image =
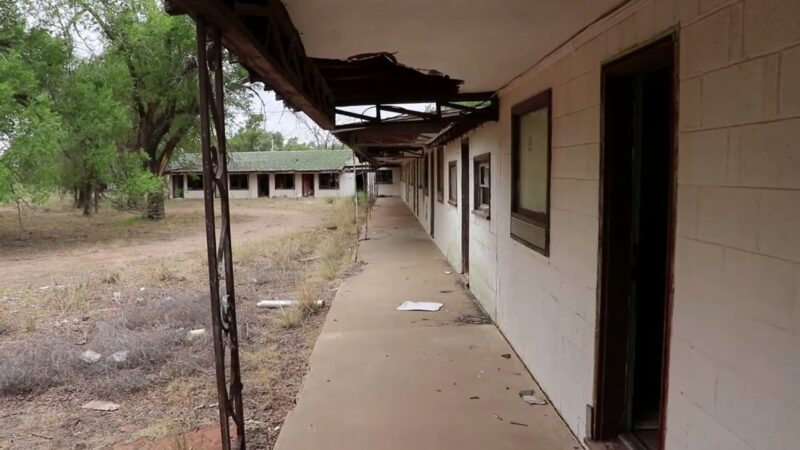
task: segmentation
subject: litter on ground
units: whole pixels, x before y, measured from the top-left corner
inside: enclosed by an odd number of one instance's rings
[[[115,403],[99,400],[93,400],[81,406],[81,408],[94,410],[101,411],[115,411],[119,409],[120,405]]]
[[[258,302],[257,306],[261,307],[272,308],[279,308],[291,306],[295,305],[300,302],[296,300],[264,300]],[[314,303],[318,306],[322,306],[325,302],[322,300],[316,300]]]
[[[434,302],[423,302],[405,301],[395,309],[398,311],[427,311],[432,312],[439,311],[443,305],[442,303]]]

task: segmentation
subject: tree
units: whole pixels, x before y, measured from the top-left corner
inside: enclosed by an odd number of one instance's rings
[[[269,132],[264,129],[264,116],[260,114],[253,114],[248,117],[244,126],[228,139],[228,150],[241,152],[254,151],[261,151],[284,150],[284,136],[279,132]]]
[[[125,80],[120,75],[125,69],[117,64],[100,59],[80,63],[73,71],[68,82],[58,97],[56,108],[61,116],[64,134],[61,144],[60,184],[66,189],[76,193],[77,206],[83,209],[84,215],[91,215],[92,203],[97,211],[99,192],[103,187],[113,183],[124,184],[127,173],[113,170],[119,165],[119,159],[129,157],[126,153],[119,154],[117,144],[124,135],[129,124],[125,106],[115,98],[115,80]]]
[[[328,131],[320,127],[305,115],[301,113],[294,115],[300,123],[312,136],[312,141],[310,144],[317,149],[344,149],[344,144]]]
[[[177,148],[193,146],[187,139],[197,137],[199,105],[197,91],[197,62],[195,58],[196,46],[194,28],[187,17],[172,17],[165,14],[158,0],[28,0],[29,6],[40,17],[46,17],[50,28],[59,29],[65,38],[73,39],[77,36],[84,41],[99,40],[104,58],[109,64],[120,64],[125,70],[120,74],[127,82],[115,83],[116,97],[125,103],[131,122],[125,137],[119,144],[120,151],[135,155],[145,154],[144,167],[157,177],[163,174]],[[237,65],[225,64],[226,78],[226,106],[230,109],[246,109],[244,77],[243,69]],[[163,196],[155,195],[156,201],[154,217],[163,216]]]
[[[14,0],[0,0],[0,203],[16,203],[18,207],[28,199],[43,201],[55,186],[55,174],[58,155],[58,144],[62,138],[60,117],[54,110],[54,96],[62,84],[65,66],[69,53],[64,42],[51,36],[44,30],[37,28],[27,30]]]

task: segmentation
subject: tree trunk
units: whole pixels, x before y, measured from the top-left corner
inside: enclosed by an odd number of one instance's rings
[[[83,189],[81,194],[81,198],[83,211],[83,216],[91,216],[92,194],[92,189],[90,185],[86,185]]]
[[[97,214],[99,209],[99,190],[95,186],[94,191],[94,213]]]
[[[162,220],[165,216],[165,200],[163,192],[160,191],[147,194],[146,203],[146,209],[145,214],[146,218],[153,220]]]

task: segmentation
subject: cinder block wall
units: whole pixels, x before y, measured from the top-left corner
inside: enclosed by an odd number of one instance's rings
[[[598,260],[600,149],[600,66],[674,29],[679,31],[679,132],[677,226],[667,422],[667,449],[794,449],[800,441],[800,175],[800,0],[643,0],[630,3],[591,26],[500,92],[501,121],[471,133],[471,154],[477,154],[479,145],[492,153],[493,198],[491,223],[471,227],[471,266],[486,264],[480,273],[495,277],[495,299],[476,284],[472,288],[485,307],[495,305],[497,323],[571,428],[582,440],[586,427],[586,404],[593,404]],[[546,258],[509,238],[511,162],[510,107],[550,87],[553,91],[551,202],[551,256]],[[447,253],[460,236],[458,210],[446,204],[447,182],[445,177],[445,205],[436,204],[436,242],[457,268],[461,262]],[[444,163],[457,157],[458,142],[448,145]]]
[[[793,0],[654,0],[633,3],[589,29],[501,93],[501,202],[508,209],[510,188],[510,106],[546,88],[553,88],[553,129],[551,258],[540,257],[508,239],[508,222],[500,219],[498,246],[500,270],[498,321],[575,433],[584,437],[585,404],[592,404],[597,275],[600,115],[600,65],[676,26],[680,38],[678,216],[666,447],[673,449],[795,449],[800,441],[800,388],[800,337],[800,71],[800,2]]]

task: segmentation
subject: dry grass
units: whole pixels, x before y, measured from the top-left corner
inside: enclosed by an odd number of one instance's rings
[[[168,262],[164,260],[159,260],[146,266],[147,276],[148,281],[155,285],[162,285],[185,281],[187,278]]]
[[[67,384],[85,385],[96,395],[117,395],[138,391],[152,384],[196,372],[207,364],[202,359],[207,356],[205,340],[187,340],[186,329],[207,327],[207,308],[200,297],[193,299],[159,301],[126,311],[124,315],[98,323],[89,341],[83,346],[77,347],[67,337],[55,335],[26,340],[0,350],[0,394],[9,395],[40,392],[52,387]],[[79,356],[88,349],[104,356],[95,363],[84,362]],[[118,363],[108,356],[121,351],[128,352],[125,361]],[[180,351],[183,347],[190,351]]]
[[[276,319],[279,326],[286,329],[296,328],[302,325],[308,316],[315,313],[319,308],[316,302],[320,297],[323,284],[336,280],[340,277],[351,262],[352,250],[356,236],[356,229],[354,213],[355,209],[351,199],[335,199],[330,221],[326,228],[332,232],[313,235],[318,243],[316,250],[317,257],[310,268],[305,272],[304,277],[295,284],[295,298],[300,303],[279,310]]]

